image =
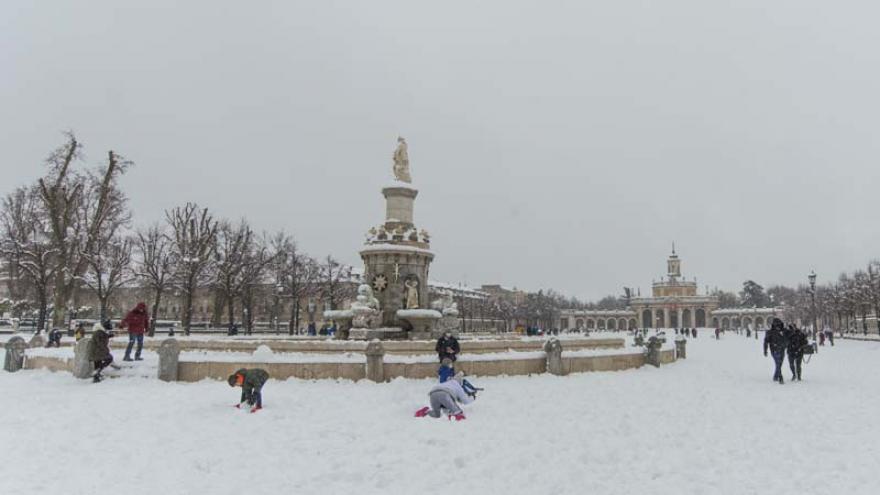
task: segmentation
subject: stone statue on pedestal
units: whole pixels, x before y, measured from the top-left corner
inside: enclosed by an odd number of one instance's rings
[[[408,154],[406,140],[402,137],[398,137],[398,146],[393,155],[394,166],[393,167],[393,172],[396,180],[411,184],[411,179]]]
[[[406,309],[419,309],[418,281],[414,279],[409,279],[404,284],[406,288]]]

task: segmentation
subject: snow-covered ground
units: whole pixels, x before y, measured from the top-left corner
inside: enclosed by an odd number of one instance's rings
[[[0,494],[236,494],[247,493],[338,494],[472,493],[521,494],[872,494],[880,491],[880,424],[875,420],[880,408],[880,342],[838,341],[833,349],[827,346],[805,366],[803,383],[773,384],[771,362],[761,354],[760,341],[728,333],[720,342],[705,336],[688,341],[688,359],[665,367],[558,377],[548,375],[473,380],[487,390],[466,411],[468,419],[462,423],[412,417],[413,411],[426,402],[430,380],[400,380],[387,384],[294,380],[269,382],[264,389],[266,409],[252,416],[232,408],[239,394],[222,382],[163,383],[154,379],[126,376],[96,384],[75,380],[68,374],[42,371],[0,372]]]

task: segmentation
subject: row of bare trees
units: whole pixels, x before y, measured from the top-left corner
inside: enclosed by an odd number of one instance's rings
[[[20,187],[5,197],[0,206],[0,262],[10,295],[7,306],[16,316],[35,314],[37,328],[59,327],[88,299],[97,301],[99,318],[107,318],[113,297],[124,287],[143,287],[150,294],[151,332],[155,330],[155,317],[170,294],[180,298],[182,328],[188,335],[193,321],[195,299],[200,290],[213,293],[215,313],[225,312],[230,327],[235,323],[239,308],[247,332],[252,329],[257,298],[272,297],[272,320],[288,319],[288,331],[292,333],[300,326],[301,300],[315,297],[334,310],[351,292],[351,270],[329,256],[320,262],[300,251],[292,236],[282,231],[271,236],[257,233],[245,219],[235,222],[217,218],[206,208],[190,203],[165,211],[165,221],[143,228],[133,229],[126,197],[119,185],[119,179],[133,164],[111,150],[105,162],[91,169],[83,164],[82,146],[73,133],[66,133],[65,143],[48,156],[45,174],[32,185]],[[289,315],[280,315],[283,300],[288,299],[291,307]]]

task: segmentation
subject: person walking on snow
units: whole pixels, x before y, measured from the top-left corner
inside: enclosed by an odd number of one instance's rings
[[[415,417],[421,417],[430,416],[434,418],[439,418],[445,410],[449,420],[454,418],[457,422],[466,419],[464,414],[459,405],[460,404],[465,405],[473,402],[475,396],[469,396],[461,385],[464,381],[464,373],[460,372],[455,375],[453,379],[435,385],[429,392],[430,406],[426,406],[416,411]]]
[[[267,371],[257,368],[253,369],[240,369],[228,377],[228,384],[232,387],[242,387],[242,392],[240,402],[234,406],[239,409],[244,402],[251,407],[250,412],[254,413],[262,409],[262,397],[261,392],[262,388],[270,376]]]
[[[779,318],[774,318],[770,329],[765,333],[765,337],[763,345],[765,358],[769,349],[775,364],[775,368],[773,380],[780,384],[784,383],[781,369],[783,361],[785,357],[785,349],[787,345],[783,322]]]
[[[806,334],[800,329],[793,325],[789,325],[788,343],[787,348],[789,365],[792,373],[792,381],[796,380],[801,381],[802,376],[803,348],[809,344]]]
[[[95,370],[93,377],[93,382],[98,384],[103,378],[102,371],[113,362],[113,357],[110,351],[109,344],[109,339],[114,335],[110,331],[112,324],[108,319],[103,322],[98,322],[94,324],[92,339],[90,345],[90,354],[89,358],[93,363]]]
[[[149,324],[149,316],[144,302],[139,302],[134,309],[129,312],[120,322],[120,328],[127,329],[129,336],[129,342],[125,352],[124,361],[132,361],[131,352],[136,341],[137,347],[135,354],[134,360],[138,361],[142,360],[141,356],[143,345],[144,334]]]
[[[823,334],[824,333],[826,338],[831,346],[834,346],[834,336],[833,331],[830,327],[826,325],[823,330]]]

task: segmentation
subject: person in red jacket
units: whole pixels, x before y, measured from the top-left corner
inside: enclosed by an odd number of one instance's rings
[[[134,360],[142,360],[141,356],[143,345],[143,340],[144,334],[149,324],[149,316],[144,302],[139,302],[134,309],[129,312],[120,322],[120,328],[127,329],[129,336],[129,341],[123,361],[132,361],[131,352],[136,341],[137,347]]]

